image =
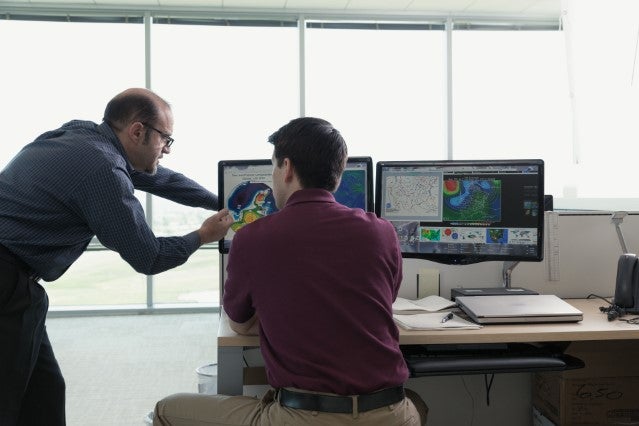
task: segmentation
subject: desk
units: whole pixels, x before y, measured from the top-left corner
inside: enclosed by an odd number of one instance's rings
[[[567,299],[566,301],[583,312],[583,321],[575,323],[512,324],[504,325],[487,325],[478,330],[409,331],[400,328],[400,345],[419,344],[461,344],[494,343],[522,343],[619,340],[639,339],[639,325],[628,324],[622,321],[608,321],[607,316],[599,311],[599,306],[605,305],[603,301],[596,299]],[[241,395],[243,391],[244,375],[244,363],[242,353],[245,347],[259,347],[259,337],[238,335],[230,329],[228,318],[222,309],[218,332],[218,393],[230,395]]]

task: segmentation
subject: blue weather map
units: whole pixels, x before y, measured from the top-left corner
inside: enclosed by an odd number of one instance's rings
[[[364,170],[345,170],[342,177],[340,185],[334,195],[337,202],[352,208],[356,207],[366,210],[366,188],[365,181],[366,174]]]
[[[498,228],[491,228],[486,230],[486,242],[491,243],[506,244],[508,241],[508,229]]]
[[[470,222],[474,221],[489,222],[496,222],[501,220],[501,180],[497,179],[471,179],[465,180],[448,179],[444,181],[443,200],[443,220],[450,221],[463,221]]]
[[[234,220],[231,230],[235,231],[252,222],[262,217],[273,213],[278,210],[276,206],[271,187],[263,183],[257,183],[245,181],[235,187],[227,199],[227,206]]]

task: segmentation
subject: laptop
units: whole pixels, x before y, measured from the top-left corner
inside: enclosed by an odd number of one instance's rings
[[[569,322],[577,322],[583,320],[583,313],[571,305],[555,295],[486,295],[484,296],[460,296],[456,297],[457,304],[472,320],[480,324],[515,323]]]

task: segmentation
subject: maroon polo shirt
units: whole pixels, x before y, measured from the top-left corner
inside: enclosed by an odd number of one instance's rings
[[[402,260],[396,233],[390,223],[360,209],[352,209],[337,203],[330,192],[319,189],[304,189],[294,193],[280,211],[243,227],[234,237],[229,255],[223,301],[223,306],[230,319],[240,323],[248,321],[256,311],[260,319],[260,342],[269,384],[274,387],[289,387],[347,395],[367,393],[404,383],[408,377],[408,372],[398,344],[398,330],[392,318],[392,303],[396,298],[402,276]]]

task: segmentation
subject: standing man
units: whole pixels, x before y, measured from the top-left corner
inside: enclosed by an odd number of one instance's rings
[[[402,260],[397,237],[391,224],[359,209],[351,209],[336,202],[332,193],[338,187],[347,159],[347,147],[340,133],[327,121],[315,118],[297,118],[284,126],[268,138],[273,145],[273,188],[278,212],[247,225],[236,233],[229,254],[223,304],[233,330],[242,334],[258,333],[269,384],[274,388],[260,400],[242,396],[178,394],[160,401],[156,406],[155,425],[337,425],[419,425],[425,422],[426,406],[416,394],[410,394],[423,410],[421,416],[402,386],[408,377],[407,367],[399,347],[399,333],[392,316],[392,307],[402,279]]]
[[[147,224],[142,206],[134,195],[134,190],[139,189],[186,205],[218,210],[217,196],[183,175],[159,166],[159,159],[171,152],[173,120],[170,104],[151,91],[134,87],[118,94],[107,104],[102,124],[75,120],[42,135],[22,149],[0,174],[0,425],[58,426],[65,424],[65,383],[46,332],[45,319],[48,308],[48,297],[38,280],[53,281],[60,277],[83,252],[94,236],[106,247],[115,251],[138,272],[153,275],[183,264],[203,244],[218,240],[225,235],[232,222],[227,210],[221,211],[205,220],[200,228],[184,236],[156,237]]]

